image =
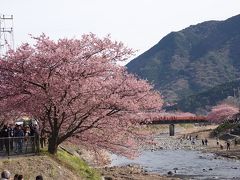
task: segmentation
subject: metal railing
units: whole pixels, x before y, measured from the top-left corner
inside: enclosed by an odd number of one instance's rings
[[[39,152],[40,147],[39,138],[36,136],[26,136],[24,137],[1,137],[0,140],[0,156],[9,156],[29,154],[35,154]]]

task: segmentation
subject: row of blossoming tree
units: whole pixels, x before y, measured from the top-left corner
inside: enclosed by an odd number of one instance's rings
[[[56,42],[43,35],[35,39],[36,41],[35,45],[24,44],[15,51],[9,51],[4,57],[0,59],[0,115],[3,121],[9,121],[11,115],[23,114],[38,120],[40,128],[46,132],[48,136],[48,152],[55,154],[59,145],[65,141],[73,142],[92,150],[103,149],[119,154],[130,156],[134,155],[138,150],[139,145],[147,141],[148,136],[145,135],[143,131],[137,131],[138,124],[151,116],[151,112],[160,110],[163,104],[161,96],[149,83],[134,76],[126,72],[125,68],[117,65],[117,61],[123,61],[127,59],[134,53],[133,50],[126,47],[120,42],[112,41],[110,37],[98,38],[93,34],[83,35],[80,40],[74,39],[61,39]]]
[[[235,115],[236,116],[239,112],[240,114],[239,109],[236,105],[223,103],[213,107],[210,113],[208,114],[207,119],[212,122],[217,123],[222,123],[228,121],[232,121]]]

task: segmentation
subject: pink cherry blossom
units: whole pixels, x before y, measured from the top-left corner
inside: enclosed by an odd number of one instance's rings
[[[133,75],[127,73],[126,69],[116,64],[117,61],[123,61],[127,59],[134,53],[133,50],[126,47],[121,43],[113,41],[108,37],[101,39],[92,34],[84,35],[80,40],[74,39],[61,39],[56,42],[52,41],[45,35],[36,38],[36,43],[33,47],[28,44],[24,44],[15,51],[9,51],[4,58],[0,59],[0,106],[2,114],[12,111],[24,113],[38,120],[40,128],[48,134],[49,145],[48,149],[50,153],[55,153],[59,144],[68,141],[84,146],[89,149],[96,150],[104,149],[116,153],[128,156],[135,155],[138,151],[140,144],[150,141],[145,132],[138,131],[138,127],[141,122],[146,119],[151,119],[151,112],[160,110],[163,103],[161,96],[147,81],[139,79]]]
[[[227,120],[231,119],[231,118],[233,115],[238,113],[239,111],[240,110],[236,107],[232,105],[224,104],[219,104],[221,105],[214,106],[209,114],[208,113],[207,119],[210,121],[217,123],[221,123]]]

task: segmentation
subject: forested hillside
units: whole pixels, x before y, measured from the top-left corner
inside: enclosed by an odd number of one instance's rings
[[[238,91],[240,88],[240,79],[235,81],[225,83],[198,94],[189,96],[178,101],[175,105],[168,107],[165,108],[168,110],[175,110],[186,111],[196,113],[204,113],[204,111],[209,111],[211,107],[216,105],[222,101],[225,100],[230,97],[233,98],[233,97],[238,98]]]
[[[138,75],[142,78],[147,79],[155,84],[155,88],[161,91],[167,101],[172,102],[205,91],[223,83],[233,81],[240,77],[240,14],[224,21],[209,21],[194,25],[191,26],[178,32],[172,32],[159,41],[157,44],[147,51],[127,64],[128,71]]]

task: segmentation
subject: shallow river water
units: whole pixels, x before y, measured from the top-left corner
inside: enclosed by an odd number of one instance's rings
[[[130,164],[137,164],[141,166],[145,169],[151,172],[155,172],[166,175],[170,171],[174,173],[178,177],[186,177],[183,179],[225,179],[223,180],[231,179],[240,180],[240,161],[217,156],[213,154],[209,153],[204,153],[198,150],[202,148],[200,139],[194,146],[188,145],[191,144],[187,141],[184,141],[180,144],[178,139],[172,138],[161,137],[157,137],[161,147],[168,147],[165,149],[157,149],[153,151],[149,150],[145,150],[137,159],[132,160],[114,155],[112,157],[112,166],[119,166]],[[186,149],[185,146],[191,147]]]
[[[157,151],[146,151],[140,156],[134,160],[130,160],[123,157],[119,157],[114,155],[112,158],[112,166],[119,165],[134,164],[138,164],[145,168],[147,171],[157,172],[161,174],[166,174],[170,171],[174,172],[176,168],[175,174],[179,176],[185,175],[191,179],[240,179],[240,161],[228,159],[220,157],[216,157],[214,154],[204,153],[199,152],[201,151],[185,150],[159,150]]]

